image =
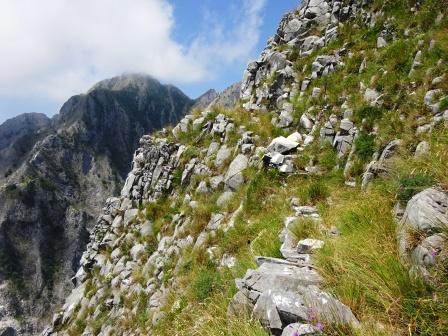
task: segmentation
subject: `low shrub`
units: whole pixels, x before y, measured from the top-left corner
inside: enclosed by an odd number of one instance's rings
[[[413,60],[413,51],[414,45],[412,41],[403,39],[392,43],[386,47],[382,55],[381,60],[385,66],[388,70],[392,71],[398,75],[407,75],[411,69],[412,64]]]
[[[448,97],[445,97],[440,103],[440,110],[443,111],[448,110]]]
[[[370,160],[375,151],[375,136],[373,135],[362,133],[356,138],[355,142],[355,146],[356,148],[355,152],[358,156],[358,157],[364,161],[366,161]]]
[[[364,120],[369,123],[373,123],[375,121],[380,120],[383,115],[385,111],[382,108],[369,106],[365,106],[358,109],[354,112],[354,121],[359,124],[360,123]]]
[[[433,186],[436,182],[434,178],[430,176],[422,174],[417,174],[412,176],[404,176],[399,179],[399,188],[397,193],[397,197],[400,201],[404,201],[406,202],[410,200],[413,196],[427,188]]]
[[[295,222],[290,225],[289,229],[293,234],[298,241],[303,239],[310,238],[314,238],[316,237],[320,234],[315,221],[311,219],[305,218],[301,218]]]
[[[197,276],[192,282],[190,288],[192,296],[195,300],[202,301],[209,297],[216,288],[220,287],[221,281],[219,273],[214,270],[206,269],[203,268],[198,270]]]
[[[255,175],[255,177],[251,180],[247,190],[246,197],[244,203],[244,211],[249,215],[257,212],[263,209],[263,204],[262,200],[274,190],[278,187],[281,178],[280,174],[277,169],[266,169]]]
[[[319,180],[315,180],[317,181],[313,181],[304,189],[304,193],[300,197],[303,204],[315,204],[321,201],[325,201],[328,196],[329,196],[329,192],[328,188],[325,183]]]
[[[320,152],[318,158],[319,165],[327,170],[331,170],[332,169],[336,166],[338,161],[337,154],[337,153],[334,147],[328,142],[326,142],[324,146]]]

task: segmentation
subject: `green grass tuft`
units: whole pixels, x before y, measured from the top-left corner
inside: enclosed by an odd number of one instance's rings
[[[367,161],[371,159],[373,154],[374,154],[376,148],[375,141],[375,137],[376,136],[368,134],[362,133],[356,138],[355,143],[356,149],[355,153],[364,161]]]
[[[220,287],[221,281],[219,275],[216,271],[208,269],[202,269],[198,270],[198,274],[197,278],[193,280],[190,287],[192,296],[195,300],[202,301],[209,297],[213,291]]]
[[[413,196],[427,188],[433,186],[435,183],[435,179],[431,176],[420,174],[409,176],[404,176],[400,178],[399,183],[399,188],[397,197],[400,201],[404,201],[406,202],[410,200]]]

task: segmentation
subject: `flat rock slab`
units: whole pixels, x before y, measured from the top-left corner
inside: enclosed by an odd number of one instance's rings
[[[435,257],[443,254],[446,243],[446,238],[443,233],[448,229],[448,193],[434,188],[429,188],[415,195],[408,203],[405,211],[399,225],[398,235],[400,251],[401,255],[415,265],[425,267],[430,266],[435,264]],[[419,244],[415,247],[415,233],[419,233],[420,239]]]
[[[274,139],[271,143],[267,148],[268,152],[272,153],[276,153],[285,154],[298,147],[299,143],[295,142],[282,136]]]
[[[244,177],[243,172],[248,166],[248,159],[244,154],[239,154],[232,162],[230,165],[224,180],[225,185],[231,190],[236,190],[240,185],[244,183]]]
[[[312,335],[322,335],[322,334],[318,328],[312,325],[308,324],[296,323],[295,323],[288,325],[283,331],[281,335],[282,336],[294,336],[301,335],[299,336]]]
[[[299,293],[302,297],[309,310],[309,314],[315,314],[318,321],[335,324],[358,326],[359,322],[354,315],[349,307],[348,307],[336,299],[328,293],[322,291],[316,286],[307,286],[299,289]]]
[[[255,291],[261,293],[271,290],[296,291],[299,286],[316,285],[320,284],[323,280],[316,270],[311,267],[305,266],[297,266],[290,264],[285,264],[270,262],[264,262],[257,270],[248,270],[244,278],[242,279],[243,287],[251,291]]]

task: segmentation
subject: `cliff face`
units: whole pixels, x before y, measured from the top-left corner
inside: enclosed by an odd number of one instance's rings
[[[22,160],[29,152],[37,141],[41,139],[45,136],[45,130],[50,126],[50,120],[46,115],[35,113],[28,113],[9,120],[0,125],[0,180],[7,177],[9,175],[21,164]]]
[[[60,302],[72,285],[70,279],[77,271],[81,255],[88,241],[88,234],[108,195],[116,193],[129,170],[129,164],[140,137],[144,134],[176,122],[187,112],[194,102],[175,87],[162,85],[150,77],[139,75],[126,75],[98,83],[86,94],[73,97],[65,103],[58,116],[51,121],[39,115],[24,115],[5,123],[1,128],[1,147],[2,168],[10,170],[1,187],[0,202],[0,253],[2,260],[0,269],[2,317],[4,324],[17,328],[24,334],[32,334],[39,331],[51,313],[51,308]]]
[[[73,281],[75,287],[42,335],[409,335],[445,335],[448,331],[447,265],[448,181],[445,164],[448,159],[448,106],[446,78],[448,58],[446,3],[437,1],[359,1],[309,0],[283,18],[277,31],[258,60],[249,64],[241,85],[242,108],[225,109],[221,103],[186,115],[173,129],[142,136],[120,196],[109,198],[95,225]]]

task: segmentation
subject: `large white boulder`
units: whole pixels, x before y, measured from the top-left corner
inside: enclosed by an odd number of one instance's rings
[[[291,140],[282,136],[275,138],[267,148],[267,151],[271,153],[279,153],[284,154],[298,147],[300,143]]]

